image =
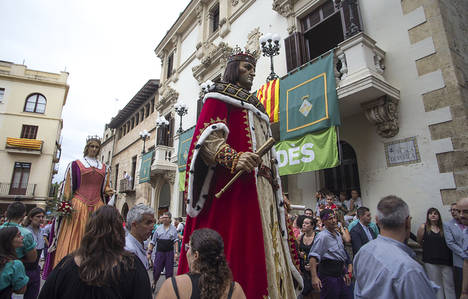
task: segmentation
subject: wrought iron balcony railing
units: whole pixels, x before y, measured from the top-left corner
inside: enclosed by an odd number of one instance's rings
[[[36,191],[37,184],[26,184],[4,183],[0,183],[0,196],[6,196],[10,197],[19,196],[33,197],[35,194],[35,189]]]

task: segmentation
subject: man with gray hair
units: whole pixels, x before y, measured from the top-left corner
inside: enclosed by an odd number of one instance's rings
[[[135,254],[141,261],[147,270],[151,267],[148,259],[146,255],[146,251],[144,247],[144,241],[150,237],[153,226],[155,222],[154,213],[153,209],[143,204],[139,204],[132,207],[129,211],[127,215],[126,226],[128,233],[125,240],[125,250],[129,251]]]
[[[374,240],[361,247],[354,259],[354,271],[356,282],[354,292],[355,298],[380,298],[384,299],[397,298],[425,299],[436,298],[437,287],[427,276],[423,268],[414,258],[415,254],[405,243],[409,238],[411,230],[411,219],[408,206],[401,198],[391,195],[385,197],[378,202],[376,219],[382,233]]]

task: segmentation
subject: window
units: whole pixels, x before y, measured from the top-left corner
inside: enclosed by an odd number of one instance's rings
[[[9,194],[12,195],[25,195],[26,193],[29,179],[31,164],[32,163],[15,162],[13,174],[10,186],[10,189]]]
[[[133,190],[134,190],[135,180],[136,170],[137,156],[133,156],[132,159],[131,178],[132,177],[130,189]]]
[[[174,52],[173,52],[168,56],[167,63],[167,78],[170,78],[173,72],[173,64],[174,56]]]
[[[46,103],[46,98],[42,95],[38,93],[37,93],[30,95],[26,100],[24,110],[26,112],[43,113],[41,114],[45,113]]]
[[[139,121],[140,115],[138,111],[135,116],[135,125],[136,127],[139,123]]]
[[[119,164],[116,164],[115,167],[115,173],[114,171],[115,175],[114,180],[115,184],[114,185],[114,189],[118,190],[116,189],[119,188],[118,182],[119,168]]]
[[[38,128],[38,126],[24,125],[23,124],[20,138],[32,139],[36,139]]]
[[[219,27],[219,3],[212,8],[211,7],[209,15],[210,17],[210,33],[212,33],[216,32]]]
[[[4,88],[0,88],[0,102],[2,102],[4,97],[5,91],[5,89]]]
[[[333,5],[335,1],[329,0],[301,19],[300,18],[301,32],[295,32],[285,39],[285,44],[287,71],[289,72],[307,62],[336,47],[339,43],[361,31],[360,13],[357,1],[340,1],[336,0],[337,5]]]
[[[157,145],[163,145],[172,147],[173,145],[173,135],[175,122],[174,118],[172,118],[170,114],[169,114],[165,116],[166,119],[169,123],[169,125],[163,125],[157,128]]]
[[[148,104],[150,103],[146,104],[145,109],[145,117],[148,117],[150,112],[150,104]]]

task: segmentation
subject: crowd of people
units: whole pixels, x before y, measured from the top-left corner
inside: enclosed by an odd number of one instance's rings
[[[408,206],[403,200],[395,196],[389,196],[382,199],[377,206],[376,222],[373,222],[369,208],[363,206],[357,190],[352,190],[351,197],[347,200],[346,193],[342,192],[337,196],[324,190],[316,193],[316,212],[309,208],[305,209],[302,215],[290,215],[290,220],[293,224],[293,232],[296,239],[304,285],[300,297],[305,298],[454,298],[465,298],[468,294],[468,288],[463,283],[463,264],[468,255],[466,220],[467,216],[463,213],[463,205],[468,199],[452,204],[450,210],[453,219],[443,222],[439,211],[435,208],[428,208],[426,222],[418,226],[417,237],[411,233],[411,219]],[[419,248],[423,254],[417,258],[414,251],[407,245],[410,238],[415,242],[412,247]]]
[[[20,202],[11,203],[6,212],[6,219],[0,228],[0,298],[10,298],[12,293],[23,294],[25,298],[152,298],[155,290],[150,281],[157,282],[162,272],[167,277],[157,294],[157,298],[246,298],[241,285],[234,281],[229,264],[224,255],[224,243],[222,237],[214,230],[206,228],[196,230],[191,234],[189,243],[184,244],[190,271],[186,274],[175,276],[173,270],[178,258],[184,226],[183,219],[176,217],[173,224],[171,214],[165,211],[155,223],[155,210],[143,204],[137,204],[129,210],[125,224],[123,218],[114,206],[104,205],[91,214],[78,249],[64,257],[49,275],[40,292],[40,258],[47,247],[49,228],[44,225],[45,211],[40,208],[33,208],[26,214],[26,206]],[[306,208],[303,214],[292,218],[304,287],[298,298],[464,298],[468,295],[468,278],[462,274],[468,250],[467,231],[465,227],[468,223],[468,198],[451,205],[452,219],[444,222],[437,208],[428,208],[425,223],[419,225],[415,239],[422,251],[421,262],[417,261],[414,251],[407,245],[411,232],[411,218],[408,206],[405,201],[395,196],[387,196],[378,203],[376,217],[373,223],[369,208],[363,206],[356,190],[350,200],[336,199],[331,193],[319,192],[317,198],[318,213]],[[346,221],[344,216],[351,216],[349,205],[354,215]]]

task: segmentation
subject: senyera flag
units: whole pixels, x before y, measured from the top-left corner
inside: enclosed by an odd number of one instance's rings
[[[257,97],[264,106],[270,118],[270,123],[279,122],[279,79],[274,80],[270,81],[259,88],[257,92]]]

